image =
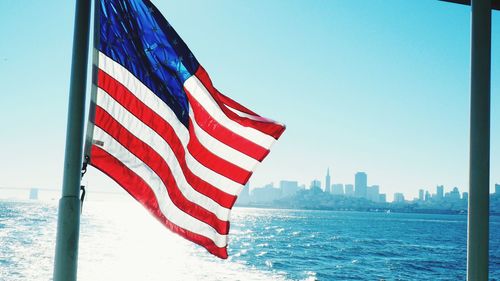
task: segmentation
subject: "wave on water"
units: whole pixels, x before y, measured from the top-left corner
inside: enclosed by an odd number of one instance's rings
[[[466,263],[466,216],[433,215],[383,214],[375,213],[253,209],[235,208],[232,215],[228,260],[221,260],[210,255],[203,249],[169,232],[153,218],[138,204],[132,200],[121,202],[87,202],[81,219],[78,281],[119,280],[123,281],[142,280],[153,281],[174,280],[191,281],[240,280],[244,281],[277,280],[309,281],[320,280],[464,280]],[[0,281],[50,280],[52,275],[56,222],[56,203],[0,201]],[[491,228],[491,238],[490,275],[493,280],[500,280],[500,228]],[[492,217],[492,224],[498,224],[500,219]]]

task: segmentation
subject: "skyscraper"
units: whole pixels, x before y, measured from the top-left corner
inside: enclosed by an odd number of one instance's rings
[[[419,200],[422,201],[424,200],[424,191],[425,190],[421,189],[419,191]]]
[[[454,187],[452,191],[451,191],[449,196],[451,200],[456,200],[454,201],[460,200],[461,196],[460,197],[460,193],[457,187]]]
[[[354,188],[352,184],[345,184],[345,195],[348,196],[354,196]]]
[[[321,184],[320,180],[314,179],[316,180],[312,180],[310,185],[310,189],[321,189]]]
[[[404,202],[405,200],[404,195],[401,193],[396,193],[394,194],[394,198],[393,202],[400,203]]]
[[[333,184],[332,187],[332,193],[335,195],[344,195],[344,185],[342,184]]]
[[[500,196],[500,184],[495,184],[495,195]]]
[[[325,192],[330,193],[331,193],[330,184],[330,180],[329,169],[328,167],[326,176],[325,181]]]
[[[387,201],[386,194],[382,193],[383,194],[379,194],[379,202],[384,203]]]
[[[363,198],[367,198],[367,174],[363,172],[357,172],[355,175],[355,180],[354,189],[355,197]]]
[[[427,192],[426,190],[425,195],[425,201],[429,201],[431,198],[431,196],[428,190]]]
[[[442,185],[438,185],[436,188],[436,198],[441,200],[442,199],[444,198],[444,186]]]
[[[367,187],[367,199],[372,201],[375,202],[379,202],[379,187],[378,185],[375,185]]]
[[[298,182],[296,181],[289,181],[284,180],[280,181],[279,187],[281,190],[281,195],[284,197],[286,197],[294,195],[299,189]]]

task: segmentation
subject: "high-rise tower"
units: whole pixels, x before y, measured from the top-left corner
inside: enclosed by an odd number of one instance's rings
[[[325,192],[327,193],[331,193],[331,187],[330,178],[331,180],[329,173],[329,169],[328,167],[326,176],[325,181]]]
[[[444,197],[444,186],[442,185],[438,185],[436,188],[436,198],[440,200],[442,200]]]
[[[367,198],[367,174],[363,172],[357,172],[355,175],[355,186],[354,184],[355,191],[354,189],[355,195],[356,197],[365,198]]]

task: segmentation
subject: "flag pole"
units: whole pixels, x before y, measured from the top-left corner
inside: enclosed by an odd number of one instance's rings
[[[81,175],[83,142],[85,107],[85,97],[87,77],[87,66],[89,42],[89,32],[91,0],[76,0],[72,57],[67,126],[62,195],[59,202],[56,246],[53,281],[76,281],[77,273],[78,248],[80,215],[80,202],[79,198]]]
[[[489,181],[490,159],[490,108],[491,42],[491,0],[472,0],[471,55],[471,100],[470,145],[469,190],[468,223],[467,280],[472,281],[488,281],[489,220]]]

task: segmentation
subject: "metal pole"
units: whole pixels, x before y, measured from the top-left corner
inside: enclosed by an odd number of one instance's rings
[[[470,141],[469,194],[468,223],[467,281],[488,281],[489,219],[489,181],[490,159],[490,81],[491,49],[491,0],[472,0],[471,65],[471,106]]]
[[[69,99],[64,170],[62,196],[59,202],[57,235],[56,242],[56,251],[55,255],[53,281],[76,281],[77,273],[78,247],[80,218],[80,203],[79,199],[81,176],[83,136],[84,132],[85,98],[87,75],[87,66],[89,42],[89,29],[91,0],[76,0],[75,22],[74,31],[71,75]]]

